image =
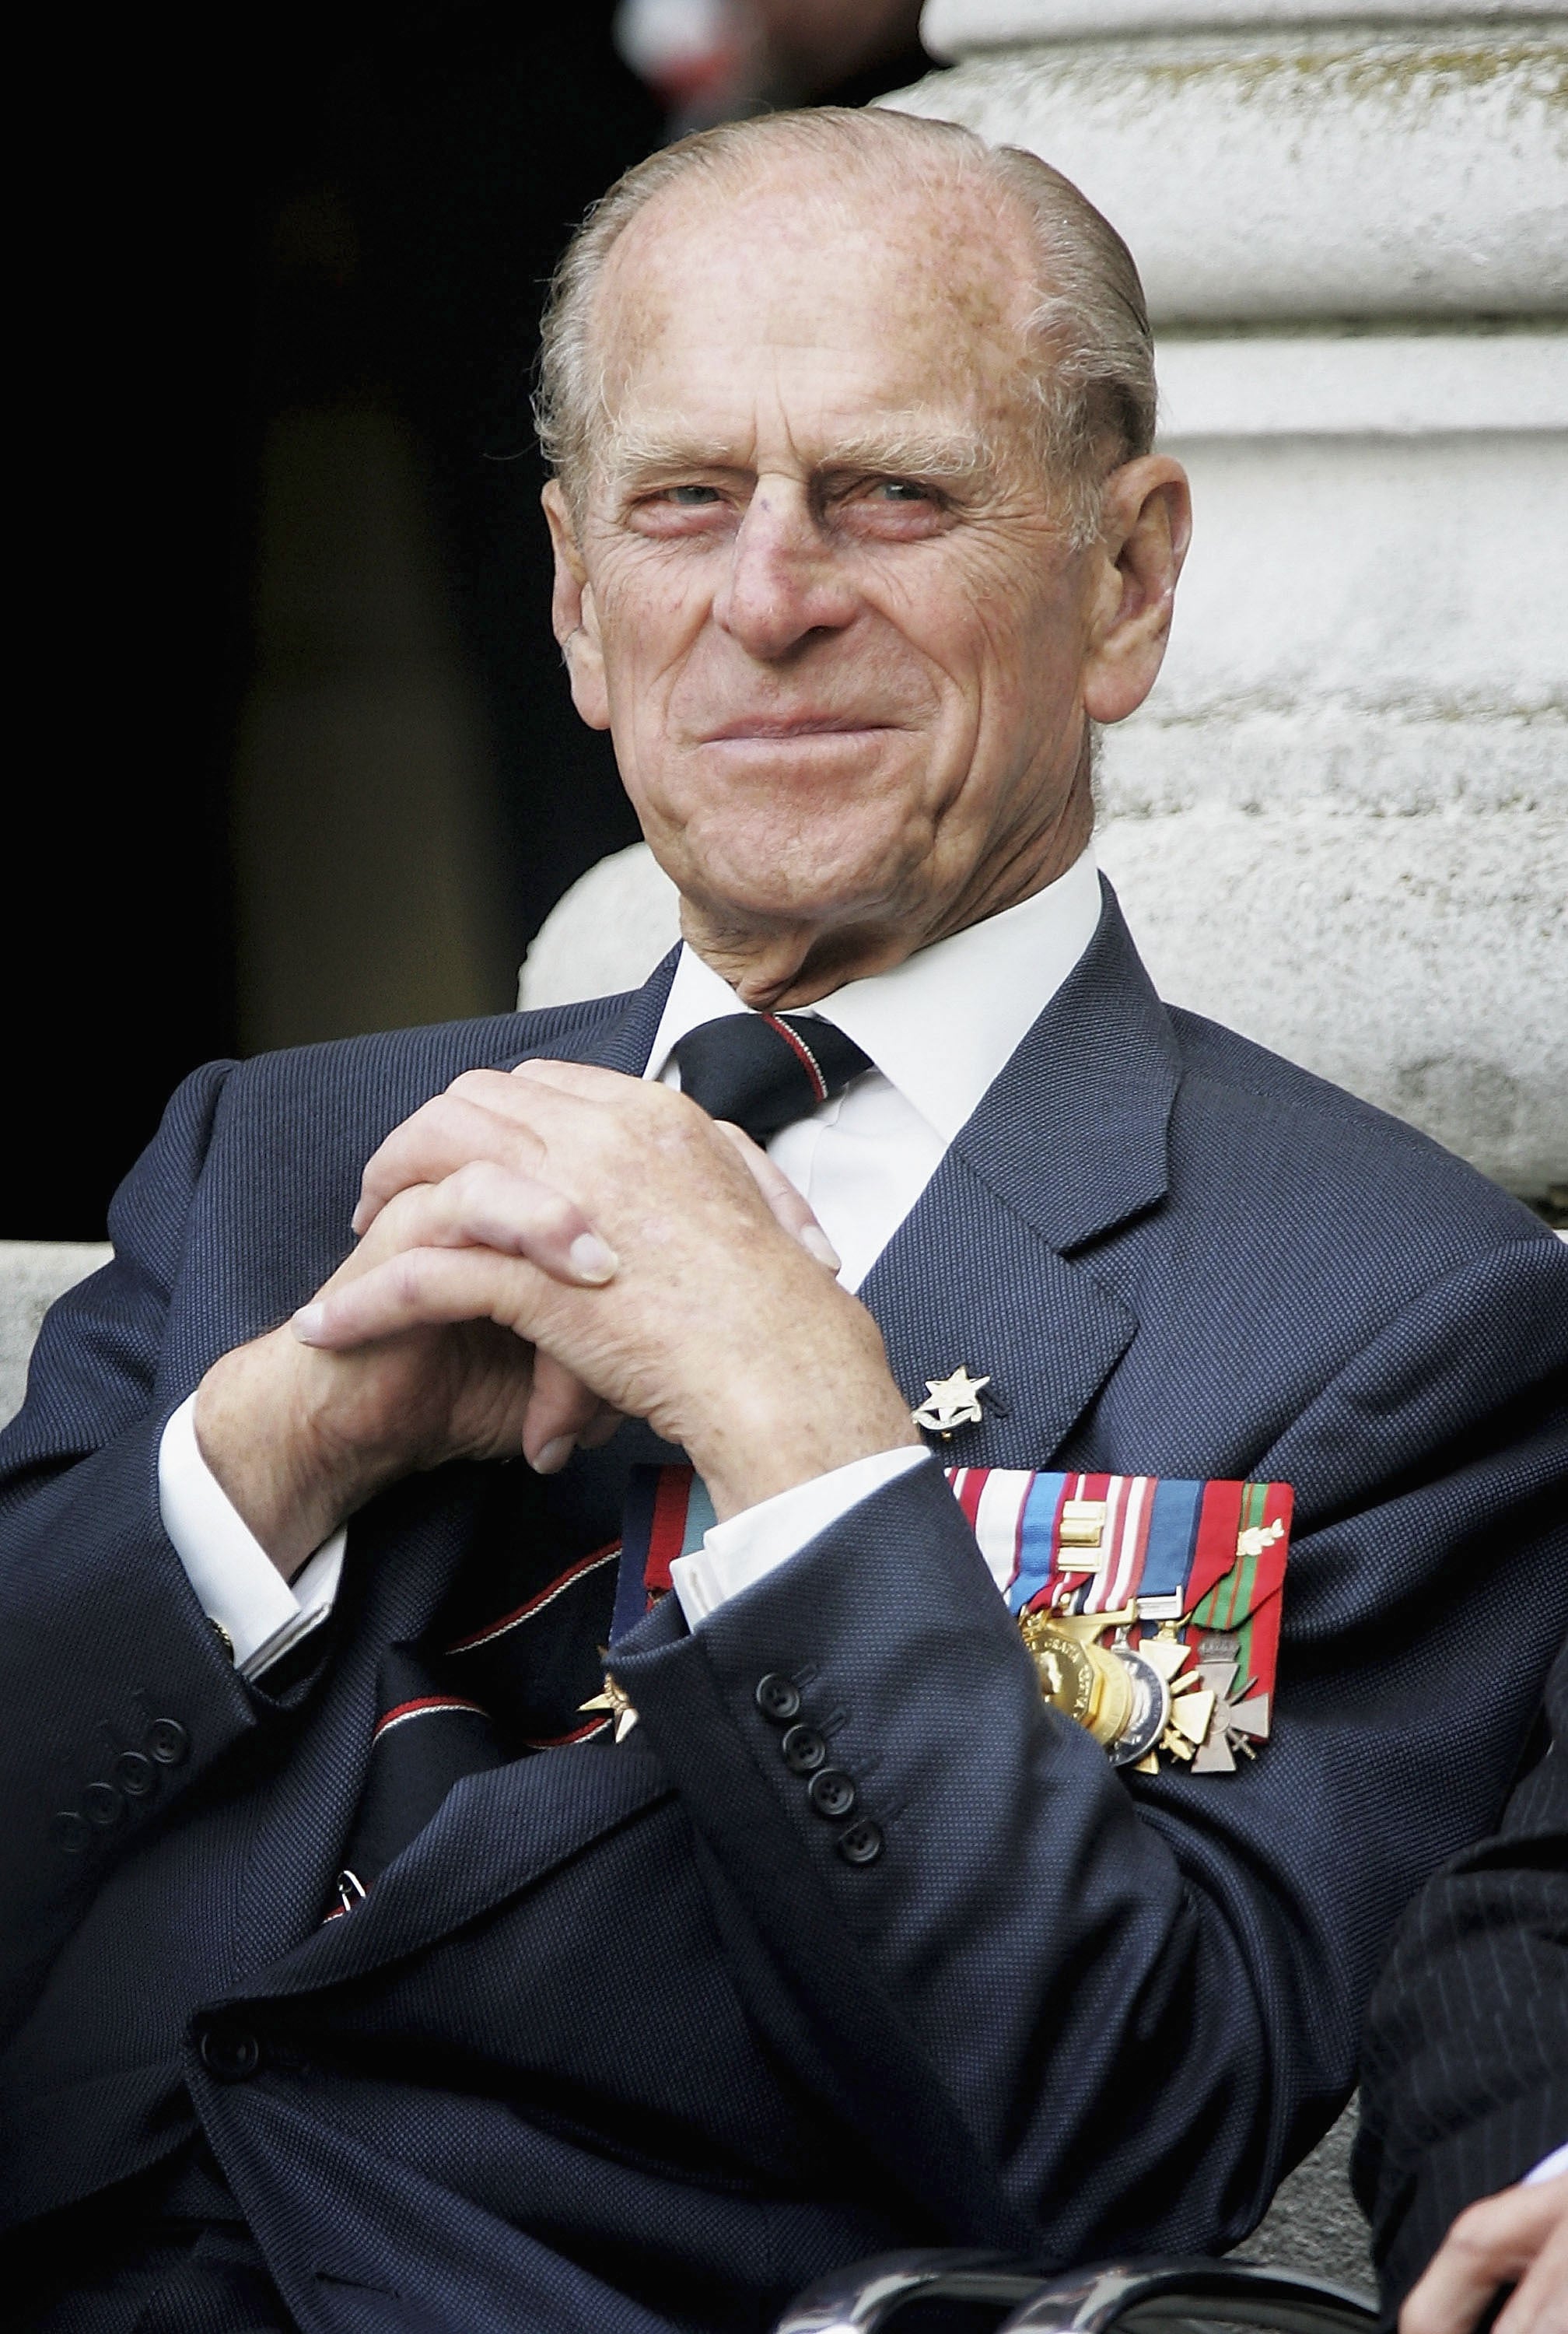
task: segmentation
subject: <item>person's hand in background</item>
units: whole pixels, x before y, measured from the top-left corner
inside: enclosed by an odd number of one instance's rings
[[[1494,2322],[1496,2334],[1568,2334],[1568,2172],[1537,2184],[1522,2183],[1477,2202],[1457,2216],[1421,2278],[1407,2297],[1399,2318],[1399,2334],[1473,2334],[1502,2289],[1515,2287]]]

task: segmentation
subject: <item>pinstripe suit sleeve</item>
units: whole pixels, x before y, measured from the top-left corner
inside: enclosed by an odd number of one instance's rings
[[[1448,1863],[1420,1891],[1404,1918],[1368,2015],[1362,2089],[1362,2126],[1353,2169],[1358,2193],[1371,2218],[1385,2300],[1392,2310],[1419,2276],[1457,2213],[1472,2202],[1514,2184],[1568,2137],[1568,1651],[1566,1644],[1548,1680],[1544,1706],[1545,1750],[1514,1790],[1498,1831]]]

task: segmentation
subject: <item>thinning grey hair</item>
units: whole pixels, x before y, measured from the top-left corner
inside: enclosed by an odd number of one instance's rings
[[[1036,254],[1036,278],[1022,355],[1036,410],[1039,456],[1064,500],[1073,540],[1091,541],[1097,530],[1103,482],[1112,469],[1153,445],[1157,402],[1152,336],[1141,283],[1129,249],[1111,226],[1064,175],[1020,148],[992,147],[962,125],[894,111],[823,107],[736,121],[685,138],[631,168],[592,208],[556,266],[544,312],[534,413],[542,447],[575,513],[582,511],[609,406],[603,365],[596,346],[595,306],[606,263],[620,236],[648,203],[683,178],[745,176],[788,149],[887,182],[890,192],[906,197],[912,179],[939,191],[965,183],[1009,198]]]

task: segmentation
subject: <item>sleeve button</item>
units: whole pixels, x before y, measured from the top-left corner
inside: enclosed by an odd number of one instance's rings
[[[96,1828],[107,1829],[117,1824],[124,1813],[125,1802],[121,1794],[111,1782],[98,1781],[86,1786],[82,1794],[82,1804],[88,1822]]]
[[[90,1844],[90,1828],[82,1814],[66,1809],[56,1814],[50,1819],[49,1831],[51,1839],[58,1850],[64,1855],[74,1857],[83,1854]]]
[[[255,2033],[227,2020],[219,2020],[202,2029],[197,2048],[204,2066],[220,2081],[230,2083],[246,2080],[259,2070],[262,2063],[262,2048]]]
[[[136,1799],[149,1797],[157,1788],[158,1773],[154,1763],[141,1752],[130,1750],[123,1753],[116,1760],[112,1772],[114,1781],[128,1799]]]
[[[819,1814],[831,1819],[838,1819],[849,1815],[856,1805],[857,1794],[851,1779],[841,1770],[824,1767],[813,1776],[808,1787],[808,1793],[812,1805]]]
[[[146,1749],[153,1760],[163,1766],[175,1766],[183,1762],[189,1750],[189,1737],[187,1729],[178,1722],[169,1718],[160,1718],[153,1721],[148,1730],[145,1739]]]
[[[838,1853],[850,1865],[860,1867],[878,1860],[883,1850],[883,1836],[879,1827],[870,1819],[861,1818],[840,1834],[835,1843]]]
[[[793,1681],[782,1673],[768,1673],[759,1682],[754,1693],[756,1706],[765,1717],[776,1723],[786,1723],[798,1716],[802,1705],[800,1694]]]
[[[798,1723],[790,1727],[784,1736],[781,1746],[783,1757],[793,1772],[802,1776],[813,1774],[824,1764],[826,1757],[826,1744],[822,1736],[810,1726]]]

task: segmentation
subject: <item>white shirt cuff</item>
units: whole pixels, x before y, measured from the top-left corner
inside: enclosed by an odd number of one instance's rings
[[[161,1519],[204,1612],[228,1637],[236,1665],[246,1678],[255,1678],[329,1616],[334,1602],[346,1546],[346,1526],[340,1528],[310,1558],[291,1584],[285,1581],[221,1489],[200,1453],[194,1427],[194,1394],[171,1414],[161,1438],[158,1456]]]
[[[673,1561],[670,1569],[672,1585],[688,1624],[692,1629],[726,1601],[760,1581],[862,1501],[927,1459],[924,1448],[907,1446],[860,1459],[760,1502],[707,1530],[702,1548]]]
[[[1528,2185],[1541,2184],[1568,2173],[1568,2142],[1550,2153],[1525,2175],[1520,2185]]]

